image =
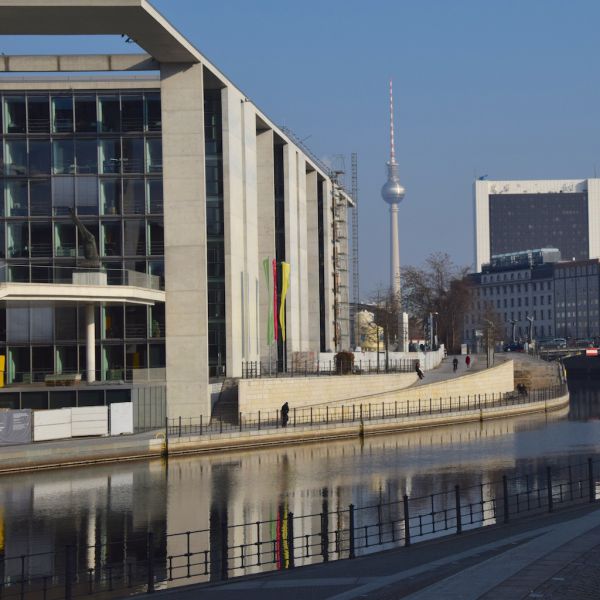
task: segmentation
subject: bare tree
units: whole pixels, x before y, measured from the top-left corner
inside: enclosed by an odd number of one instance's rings
[[[450,256],[446,253],[432,253],[421,267],[408,266],[404,268],[402,276],[402,304],[405,310],[424,326],[432,313],[437,313],[437,333],[439,340],[445,344],[449,351],[454,352],[459,351],[461,342],[464,317],[469,305],[471,294],[471,285],[467,277],[468,267],[461,267],[454,264]]]

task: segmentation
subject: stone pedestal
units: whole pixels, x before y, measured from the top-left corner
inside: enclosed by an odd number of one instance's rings
[[[94,270],[79,270],[81,271],[74,272],[72,277],[72,281],[74,285],[107,285],[107,273],[102,271]]]

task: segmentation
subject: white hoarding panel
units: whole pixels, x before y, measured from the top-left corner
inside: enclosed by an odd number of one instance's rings
[[[108,407],[104,406],[94,406],[90,407],[81,407],[72,409],[72,437],[87,436],[108,435]]]
[[[129,434],[133,433],[133,405],[130,401],[123,403],[114,403],[110,405],[110,435],[113,436],[124,434]]]
[[[40,441],[71,438],[71,411],[74,409],[66,408],[61,409],[34,411],[34,441]]]

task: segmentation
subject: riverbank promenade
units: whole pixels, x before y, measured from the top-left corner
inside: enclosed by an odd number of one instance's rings
[[[348,600],[357,599],[380,600],[511,600],[529,599],[558,600],[589,600],[598,598],[600,586],[600,509],[595,503],[500,526],[492,526],[411,546],[357,558],[269,573],[223,583],[174,589],[155,593],[154,598],[190,600],[200,597],[204,600],[278,600],[284,596],[287,600]]]
[[[456,424],[523,415],[528,413],[560,410],[569,404],[568,390],[563,383],[529,390],[526,394],[514,393],[515,379],[513,361],[501,361],[494,367],[487,370],[481,360],[475,359],[467,370],[462,356],[457,372],[453,372],[452,357],[447,357],[438,368],[427,372],[424,379],[406,387],[352,397],[344,401],[307,406],[291,406],[287,426],[283,427],[279,410],[253,413],[240,413],[235,422],[197,418],[166,419],[164,427],[140,434],[110,437],[70,439],[9,446],[4,447],[0,456],[0,473],[125,460],[135,460],[196,453],[217,452],[281,445],[310,443]],[[368,376],[359,376],[363,382]]]

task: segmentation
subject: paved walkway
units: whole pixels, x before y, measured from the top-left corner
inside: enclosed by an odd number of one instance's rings
[[[221,600],[278,600],[285,596],[285,600],[349,600],[356,599],[381,600],[502,600],[538,599],[551,600],[583,600],[600,598],[600,508],[596,505],[585,506],[503,526],[484,528],[442,539],[359,558],[264,574],[223,583],[175,589],[155,593],[154,597],[163,598]]]
[[[411,387],[426,385],[437,382],[467,375],[472,373],[481,371],[486,369],[486,357],[482,355],[472,355],[469,369],[466,368],[465,360],[465,356],[457,355],[449,355],[444,358],[439,366],[432,370],[425,372],[425,377],[414,384]],[[458,360],[458,368],[456,372],[453,371],[453,360],[456,356]]]

